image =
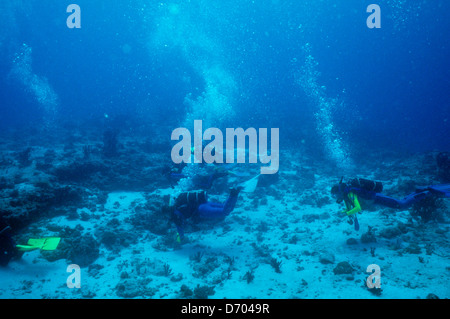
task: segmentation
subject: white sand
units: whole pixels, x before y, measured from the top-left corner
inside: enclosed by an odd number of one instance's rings
[[[447,282],[450,263],[448,258],[426,254],[423,248],[421,254],[404,253],[400,256],[398,250],[391,249],[392,242],[377,236],[377,243],[361,244],[360,237],[370,225],[379,229],[393,224],[394,220],[384,217],[378,212],[363,212],[359,217],[361,228],[357,233],[338,212],[342,209],[336,203],[317,208],[300,205],[298,210],[291,209],[296,203],[296,194],[284,198],[284,202],[268,196],[267,205],[260,205],[256,210],[245,211],[248,201],[246,194],[241,194],[234,212],[224,221],[210,229],[187,233],[190,242],[183,245],[181,249],[163,251],[155,249],[159,236],[146,232],[139,237],[139,241],[116,254],[101,246],[101,255],[94,263],[105,266],[93,277],[87,267],[81,268],[81,288],[67,288],[66,281],[69,275],[66,271],[69,262],[65,260],[49,262],[42,258],[39,251],[27,252],[20,261],[11,262],[7,268],[0,268],[0,298],[118,298],[116,287],[121,280],[120,275],[124,270],[139,283],[143,285],[141,294],[136,298],[180,298],[180,286],[185,285],[192,290],[198,285],[214,286],[214,294],[209,298],[368,298],[425,298],[431,292],[442,298],[450,298],[450,286]],[[69,221],[64,217],[56,217],[47,222],[74,227],[79,224],[92,234],[98,225],[104,225],[112,217],[118,218],[125,227],[133,227],[126,224],[127,217],[133,213],[133,208],[146,203],[142,193],[111,193],[101,218],[87,221]],[[365,286],[367,276],[366,269],[369,264],[378,264],[381,270],[381,296],[375,296]],[[195,277],[196,263],[190,257],[198,252],[203,252],[202,263],[208,259],[216,257],[219,266],[204,277]],[[280,274],[258,254],[252,244],[264,248],[269,255],[282,262]],[[339,262],[348,261],[355,270],[352,275],[334,275],[333,270]],[[330,218],[306,223],[301,217],[306,214],[321,214],[328,211]],[[223,278],[227,268],[224,256],[235,257],[230,278]],[[156,274],[166,262],[172,270],[172,276]],[[334,263],[324,264],[319,259],[324,254],[333,254]],[[248,284],[243,277],[250,268],[254,268],[254,280]],[[409,211],[395,213],[395,221],[408,219]],[[358,243],[350,246],[345,242],[351,237],[356,238]],[[263,231],[256,230],[262,221],[268,229]],[[442,254],[449,255],[448,247],[443,247]],[[171,281],[178,274],[183,275],[181,280]],[[371,256],[370,247],[375,247],[375,257]],[[440,235],[448,242],[448,233]],[[297,242],[289,241],[295,234]],[[140,265],[138,275],[136,265]],[[402,248],[408,245],[402,242]]]

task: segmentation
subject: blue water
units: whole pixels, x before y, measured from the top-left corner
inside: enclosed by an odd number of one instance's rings
[[[301,47],[310,43],[310,53],[318,64],[315,71],[319,72],[318,85],[326,87],[325,96],[345,104],[332,114],[336,129],[346,133],[346,142],[357,148],[373,147],[416,151],[448,149],[449,110],[448,89],[449,22],[443,16],[450,4],[442,0],[432,4],[426,1],[410,4],[405,1],[387,1],[382,7],[382,29],[369,29],[366,25],[368,2],[348,1],[343,5],[328,1],[317,2],[245,1],[209,4],[201,1],[147,2],[136,1],[115,3],[78,1],[82,14],[82,29],[68,29],[66,25],[66,4],[58,1],[19,3],[8,1],[2,5],[1,79],[1,126],[5,127],[36,124],[43,115],[33,96],[25,95],[19,80],[7,75],[14,66],[14,57],[24,43],[32,48],[32,73],[48,79],[48,84],[58,97],[57,118],[66,121],[100,117],[105,113],[145,116],[166,109],[174,110],[164,120],[177,125],[186,115],[184,99],[188,94],[198,95],[203,92],[206,78],[200,69],[203,60],[219,78],[224,71],[235,83],[233,88],[224,87],[234,110],[240,110],[234,119],[236,126],[286,127],[285,139],[297,138],[288,128],[303,126],[310,139],[321,133],[311,131],[314,109],[295,79],[303,66],[305,54]]]
[[[178,127],[191,127],[194,119],[202,119],[205,127],[280,128],[280,149],[312,155],[337,167],[337,175],[348,173],[369,154],[384,151],[400,155],[450,151],[450,22],[446,15],[450,8],[450,1],[398,0],[381,1],[381,29],[370,29],[366,24],[366,7],[374,1],[316,1],[246,0],[106,1],[73,0],[81,9],[81,29],[69,29],[66,24],[68,2],[58,0],[26,1],[3,0],[0,6],[0,135],[8,136],[12,132],[24,132],[16,143],[29,147],[26,134],[45,134],[58,138],[63,130],[70,136],[70,130],[97,132],[101,141],[105,122],[121,130],[123,136],[133,136],[133,129],[146,138],[169,144],[171,131]]]

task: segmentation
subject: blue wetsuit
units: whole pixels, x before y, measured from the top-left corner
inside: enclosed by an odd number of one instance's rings
[[[237,189],[232,189],[228,199],[223,203],[208,202],[205,193],[203,197],[181,203],[181,205],[176,203],[174,208],[173,219],[177,229],[180,239],[184,238],[184,227],[185,221],[189,218],[196,222],[210,220],[221,220],[230,214],[233,210],[237,201],[239,190]]]
[[[442,185],[436,185],[423,188],[418,188],[415,192],[410,194],[402,199],[397,199],[387,196],[383,194],[365,190],[366,189],[355,187],[349,187],[347,192],[352,192],[357,194],[361,198],[369,200],[374,200],[374,203],[382,205],[388,207],[398,209],[405,209],[422,200],[426,197],[431,194],[435,194],[441,196],[450,196],[450,184],[446,184]]]
[[[355,224],[355,230],[359,230],[359,223],[355,214],[361,211],[361,207],[358,198],[362,198],[368,200],[373,200],[375,204],[377,204],[396,209],[405,209],[422,200],[430,195],[436,195],[442,197],[450,197],[450,184],[435,185],[419,188],[414,192],[402,199],[396,199],[385,195],[381,193],[382,189],[382,183],[363,179],[355,179],[351,181],[349,185],[341,182],[333,187],[331,191],[333,195],[337,200],[337,203],[344,201],[347,209],[343,212],[350,216],[349,222]]]

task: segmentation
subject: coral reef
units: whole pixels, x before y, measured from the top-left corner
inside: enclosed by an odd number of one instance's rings
[[[346,261],[342,261],[344,262],[339,262],[333,270],[333,272],[335,275],[346,274],[352,274],[354,270],[352,266]]]
[[[236,208],[231,215],[219,223],[186,224],[186,240],[179,244],[176,239],[176,229],[171,221],[167,198],[172,191],[170,182],[161,172],[167,158],[158,151],[170,149],[163,140],[127,136],[122,130],[119,145],[117,135],[103,137],[96,132],[86,136],[72,132],[58,143],[36,146],[40,141],[0,152],[0,214],[11,226],[16,241],[22,243],[29,239],[50,236],[62,237],[58,250],[26,255],[22,264],[54,263],[57,269],[71,262],[80,265],[88,280],[79,292],[61,289],[40,294],[46,298],[181,298],[187,299],[226,298],[291,298],[346,297],[346,290],[368,297],[396,298],[391,289],[368,289],[365,284],[367,262],[380,264],[383,275],[389,276],[389,284],[409,297],[448,296],[439,287],[440,279],[434,274],[449,271],[439,263],[448,259],[448,201],[432,197],[407,211],[398,211],[373,205],[357,216],[362,228],[368,230],[361,235],[350,227],[329,193],[329,187],[336,179],[331,168],[303,157],[301,162],[288,161],[276,176],[262,178],[254,193],[241,193]],[[411,159],[387,158],[373,167],[361,165],[386,184],[386,193],[400,197],[413,190],[417,185],[435,184],[438,178],[433,153]],[[42,273],[37,281],[25,279],[0,289],[0,294],[16,297],[39,291],[50,282]],[[225,200],[228,185],[241,182],[247,178],[236,175],[220,181],[209,190],[212,199]],[[413,272],[418,283],[403,284],[408,272]],[[406,262],[410,266],[403,275],[394,268]],[[251,175],[256,171],[238,168],[237,172]]]
[[[444,221],[444,214],[445,206],[442,198],[435,196],[429,196],[421,201],[414,204],[410,210],[411,214],[414,218],[420,218],[421,221],[425,223],[429,221],[434,220]]]

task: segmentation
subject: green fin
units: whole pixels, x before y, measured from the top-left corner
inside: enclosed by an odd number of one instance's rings
[[[24,252],[32,251],[38,249],[39,249],[39,247],[24,245],[16,245],[16,247],[17,247],[19,251]]]
[[[47,251],[55,250],[57,247],[59,243],[61,238],[57,237],[48,237],[50,238],[33,239],[29,239],[27,245],[16,245],[17,248],[21,251],[31,251],[37,249],[39,249]]]

